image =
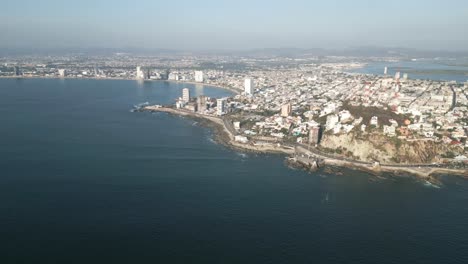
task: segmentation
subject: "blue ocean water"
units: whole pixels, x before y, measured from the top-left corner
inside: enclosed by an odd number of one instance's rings
[[[229,92],[208,87],[160,82],[30,79],[0,79],[0,263],[319,263],[468,263],[468,182],[454,177],[446,177],[440,189],[429,187],[414,179],[398,178],[376,179],[360,172],[342,170],[343,174],[328,174],[323,171],[311,174],[286,167],[281,155],[259,155],[234,151],[213,142],[212,131],[194,124],[192,120],[163,114],[129,113],[132,105],[146,101],[163,104],[171,102],[180,95],[183,87],[189,87],[194,94],[204,94],[216,97],[226,96]]]

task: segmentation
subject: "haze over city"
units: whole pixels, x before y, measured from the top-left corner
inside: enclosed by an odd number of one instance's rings
[[[467,51],[468,36],[464,33],[468,25],[468,2],[461,0],[435,1],[405,1],[401,0],[389,1],[371,1],[367,0],[347,1],[309,1],[303,0],[281,1],[218,1],[210,0],[190,1],[186,0],[176,1],[116,1],[104,0],[62,1],[48,0],[42,1],[4,1],[0,10],[0,48],[120,48],[129,47],[192,50],[234,50],[287,47],[302,48],[341,48],[365,46],[392,47],[399,47],[436,50]]]
[[[393,264],[468,263],[468,37],[468,0],[390,0],[268,0],[134,0],[5,0],[0,2],[0,249],[0,264],[21,263],[125,263],[302,263]]]

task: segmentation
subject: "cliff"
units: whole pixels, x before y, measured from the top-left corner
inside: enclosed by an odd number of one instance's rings
[[[320,149],[344,155],[348,157],[363,161],[377,161],[388,164],[395,163],[412,163],[410,164],[440,162],[440,157],[449,153],[453,153],[456,155],[463,152],[463,149],[437,142],[427,140],[421,141],[415,141],[409,142],[405,140],[401,140],[395,137],[391,138],[384,135],[375,133],[366,135],[358,135],[354,132],[349,134],[333,135],[325,134],[320,144]]]

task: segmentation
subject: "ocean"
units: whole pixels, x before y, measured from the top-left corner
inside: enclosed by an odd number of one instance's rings
[[[394,62],[371,62],[363,67],[350,70],[350,72],[379,75],[383,75],[385,66],[388,68],[388,75],[394,77],[396,72],[400,72],[402,78],[404,73],[408,74],[409,79],[435,80],[436,81],[455,81],[458,83],[463,83],[468,82],[468,63],[464,60],[446,60],[424,59],[414,60],[416,61],[405,60]]]
[[[377,178],[361,172],[343,169],[338,173],[317,172],[313,173],[287,168],[282,155],[264,155],[235,151],[214,142],[212,132],[189,119],[158,113],[130,113],[131,106],[143,102],[168,104],[181,94],[182,88],[189,87],[192,93],[218,97],[229,95],[228,91],[200,85],[159,82],[145,82],[110,80],[0,79],[0,263],[413,263],[468,263],[468,182],[455,177],[444,177],[441,188],[435,188],[415,179],[397,177]]]

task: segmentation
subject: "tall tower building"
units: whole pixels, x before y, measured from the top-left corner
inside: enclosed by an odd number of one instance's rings
[[[309,133],[309,143],[315,145],[319,143],[320,137],[320,126],[314,126],[310,128]]]
[[[200,82],[200,83],[204,81],[204,75],[202,71],[195,71],[195,82]]]
[[[145,78],[145,74],[141,67],[139,65],[136,69],[136,78],[139,79],[143,79]]]
[[[252,79],[248,78],[249,79],[245,79],[244,86],[244,91],[246,95],[252,95],[254,90],[254,83]]]
[[[206,97],[202,95],[200,95],[197,99],[197,106],[198,112],[202,113],[205,112],[206,108]]]
[[[399,80],[400,78],[400,72],[396,72],[395,77],[396,80]]]
[[[384,75],[387,75],[388,73],[388,69],[386,66],[384,69]]]
[[[182,100],[186,103],[188,103],[190,100],[190,90],[188,88],[184,88],[182,92]]]
[[[147,69],[146,73],[145,78],[149,80],[150,78],[151,80],[151,73],[150,69]]]
[[[287,117],[291,114],[292,108],[291,103],[289,103],[284,105],[283,105],[281,109],[281,116],[283,117]]]
[[[218,115],[222,116],[221,115],[225,114],[226,110],[225,108],[226,104],[226,99],[222,98],[221,99],[217,99],[217,115]]]
[[[15,76],[21,76],[22,74],[22,73],[19,66],[14,66]]]

